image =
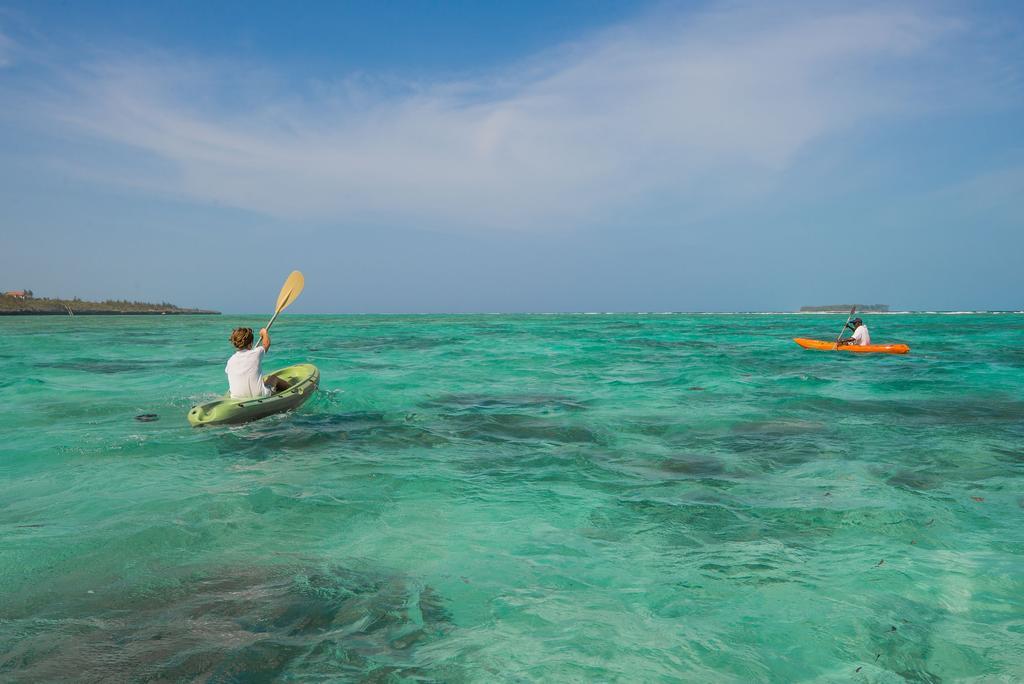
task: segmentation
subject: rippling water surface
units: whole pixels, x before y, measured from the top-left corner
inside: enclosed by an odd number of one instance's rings
[[[192,429],[184,419],[189,406],[223,391],[231,327],[261,324],[259,317],[34,317],[0,319],[0,680],[104,680],[625,681],[935,681],[971,677],[1014,682],[1024,678],[1024,315],[866,315],[875,341],[906,341],[913,349],[907,357],[802,351],[789,338],[834,336],[844,317],[787,315],[287,316],[278,322],[266,369],[309,360],[322,370],[321,391],[298,412],[232,428]]]

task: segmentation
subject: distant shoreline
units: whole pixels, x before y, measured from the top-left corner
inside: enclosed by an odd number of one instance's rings
[[[799,313],[844,313],[856,311],[858,313],[886,313],[890,311],[889,305],[885,304],[857,305],[853,304],[832,304],[826,305],[800,306]]]
[[[0,310],[0,316],[80,316],[108,315],[135,316],[172,315],[222,315],[219,311],[196,310],[137,311],[111,310],[83,310],[70,314],[66,311],[54,310]]]
[[[39,315],[62,315],[66,316],[85,315],[220,315],[218,311],[178,307],[167,302],[155,303],[121,300],[110,300],[96,302],[78,299],[42,298],[33,297],[31,291],[18,291],[0,295],[0,316]]]

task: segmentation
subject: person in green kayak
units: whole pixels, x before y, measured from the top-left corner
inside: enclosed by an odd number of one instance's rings
[[[227,363],[225,370],[228,377],[230,396],[234,399],[254,398],[268,396],[275,392],[287,388],[287,383],[276,377],[267,378],[271,385],[264,384],[262,370],[262,358],[270,348],[271,344],[269,333],[266,328],[260,330],[260,343],[253,348],[254,337],[252,328],[241,327],[234,329],[229,338],[236,350]]]
[[[840,339],[838,343],[841,345],[850,345],[867,346],[871,344],[870,335],[867,327],[863,322],[858,316],[846,325],[854,331],[850,338]]]

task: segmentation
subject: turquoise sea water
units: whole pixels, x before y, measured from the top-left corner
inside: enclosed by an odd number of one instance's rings
[[[0,680],[19,681],[622,681],[1017,681],[1024,675],[1024,315],[866,315],[875,341],[906,341],[913,349],[907,357],[803,351],[790,337],[834,337],[844,317],[784,315],[286,316],[277,323],[266,370],[306,360],[322,369],[321,391],[298,412],[232,428],[192,429],[184,419],[189,406],[224,391],[230,328],[261,324],[261,317],[38,317],[0,318]],[[156,423],[135,421],[143,413],[159,414]]]

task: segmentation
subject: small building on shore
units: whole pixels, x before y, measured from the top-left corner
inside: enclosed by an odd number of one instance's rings
[[[32,294],[32,290],[13,290],[4,292],[4,296],[19,299],[26,299],[31,298]]]

